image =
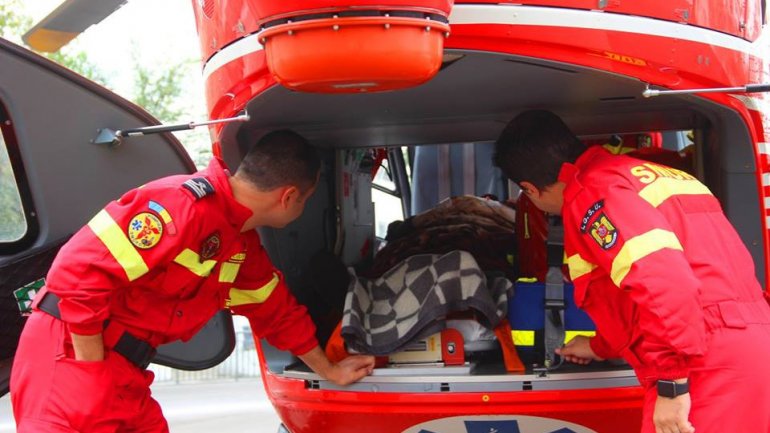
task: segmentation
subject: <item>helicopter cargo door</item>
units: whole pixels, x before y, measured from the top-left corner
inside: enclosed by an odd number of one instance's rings
[[[11,366],[30,301],[42,283],[50,265],[62,244],[106,204],[129,190],[150,180],[168,175],[194,172],[194,164],[175,137],[167,133],[127,138],[118,146],[92,143],[100,128],[118,129],[151,125],[159,123],[142,109],[98,85],[19,46],[0,38],[0,188],[0,395],[7,393]],[[235,346],[230,315],[222,311],[191,342],[162,347],[154,362],[187,370],[207,368],[224,360]]]

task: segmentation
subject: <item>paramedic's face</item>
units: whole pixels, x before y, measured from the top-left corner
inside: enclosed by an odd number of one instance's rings
[[[557,182],[542,189],[539,189],[531,183],[525,181],[521,183],[522,190],[538,209],[556,215],[560,215],[563,204],[563,195],[565,184],[562,182]]]

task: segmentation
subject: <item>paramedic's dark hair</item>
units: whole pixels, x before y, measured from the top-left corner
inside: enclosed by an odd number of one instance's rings
[[[263,191],[268,191],[282,186],[293,185],[300,189],[303,193],[311,188],[317,181],[321,163],[315,148],[311,146],[305,138],[295,132],[288,130],[278,130],[266,134],[250,149],[237,169],[236,175],[245,178]],[[237,138],[241,144],[248,139],[248,131],[240,131]]]
[[[520,114],[508,123],[495,144],[494,163],[514,182],[518,184],[523,181],[531,182],[540,190],[557,182],[559,172],[563,163],[568,162],[572,163],[587,149],[556,114],[543,110],[532,110]]]

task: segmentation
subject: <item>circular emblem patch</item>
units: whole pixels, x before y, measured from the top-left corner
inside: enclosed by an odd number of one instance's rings
[[[130,221],[127,232],[129,239],[134,246],[141,249],[148,249],[154,247],[161,239],[163,232],[163,227],[161,221],[154,214],[147,212],[136,214]]]

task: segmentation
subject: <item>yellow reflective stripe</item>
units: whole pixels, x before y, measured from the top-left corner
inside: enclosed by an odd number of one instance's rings
[[[683,249],[677,237],[673,232],[661,229],[655,229],[632,238],[625,242],[622,248],[613,261],[611,269],[611,277],[614,283],[619,287],[624,279],[630,271],[631,266],[637,261],[651,254],[663,249],[668,248],[674,249],[682,251]]]
[[[613,155],[623,155],[637,150],[637,148],[620,145],[616,146],[609,143],[605,143],[607,144],[602,145],[603,148]]]
[[[579,254],[571,255],[567,260],[568,266],[571,279],[574,281],[583,276],[591,273],[598,266],[594,264],[583,259]]]
[[[262,287],[254,290],[248,290],[235,288],[231,288],[229,293],[230,299],[227,307],[233,307],[241,305],[258,303],[262,303],[266,301],[280,282],[278,275],[274,273],[272,280]]]
[[[236,278],[241,264],[239,263],[234,263],[226,262],[222,264],[220,269],[219,282],[228,283],[234,282]]]
[[[513,330],[511,332],[513,341],[516,346],[525,347],[529,346],[530,347],[535,345],[535,331],[529,330]],[[565,338],[564,342],[565,344],[577,336],[583,336],[592,337],[596,335],[596,331],[582,330],[567,330],[565,333]]]
[[[535,346],[535,331],[529,330],[512,330],[511,332],[513,341],[516,346]]]
[[[566,331],[565,332],[565,340],[564,342],[565,344],[577,336],[583,336],[592,337],[596,335],[596,331],[577,331],[573,330],[573,331],[568,330]]]
[[[704,185],[696,179],[681,179],[658,177],[656,180],[645,187],[639,192],[639,196],[654,207],[658,207],[662,203],[674,195],[697,195],[704,194],[711,195],[710,190]]]
[[[129,281],[133,281],[150,271],[142,257],[128,239],[125,233],[105,210],[101,210],[98,214],[91,219],[88,224],[90,228],[106,247],[113,257],[124,270]]]
[[[215,260],[206,260],[202,262],[198,254],[188,248],[181,252],[174,260],[174,262],[186,268],[191,272],[201,277],[206,277],[210,275],[211,271],[217,263]]]
[[[538,281],[537,278],[533,277],[522,277],[517,279],[517,282],[528,283],[534,283]]]

